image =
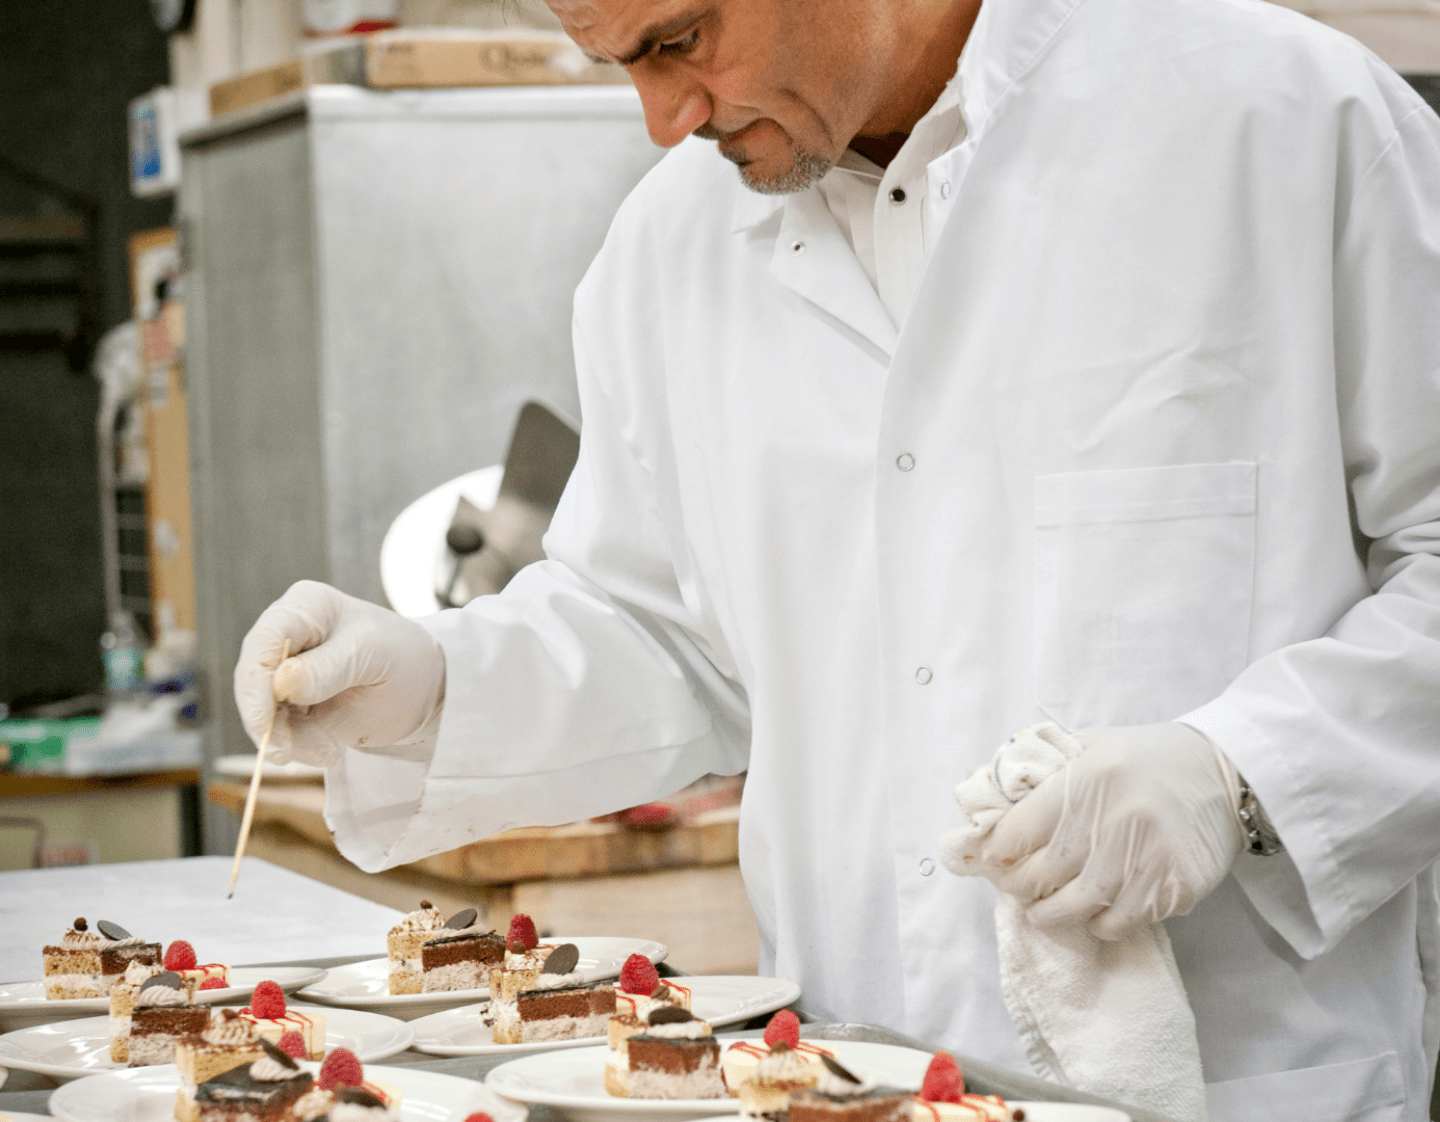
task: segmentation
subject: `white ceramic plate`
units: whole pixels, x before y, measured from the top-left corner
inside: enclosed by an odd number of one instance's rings
[[[26,982],[0,983],[0,1028],[6,1031],[79,1017],[108,1014],[109,997],[45,1000],[43,981]],[[232,985],[227,988],[197,991],[196,1003],[208,1004],[246,1002],[259,982],[273,979],[287,994],[325,979],[326,971],[315,967],[276,966],[272,967],[233,967],[228,970],[228,978]]]
[[[180,1079],[175,1065],[160,1065],[100,1074],[65,1084],[54,1092],[47,1105],[52,1115],[64,1122],[172,1122]],[[525,1122],[527,1109],[499,1097],[479,1083],[449,1075],[403,1066],[375,1066],[364,1069],[369,1079],[396,1087],[403,1094],[399,1114],[407,1122],[458,1122],[474,1111],[489,1113],[497,1122]],[[306,1064],[313,1073],[319,1065]]]
[[[1006,1100],[1012,1108],[1023,1108],[1028,1122],[1130,1122],[1130,1116],[1122,1111],[1109,1108],[1083,1104]],[[699,1122],[735,1122],[735,1115],[721,1115],[702,1120]]]
[[[790,981],[752,976],[689,976],[672,980],[692,990],[691,1010],[694,1014],[717,1028],[741,1024],[750,1019],[789,1005],[800,997],[800,987]],[[496,1044],[482,1014],[487,1005],[480,1003],[429,1015],[410,1022],[416,1033],[415,1049],[435,1055],[462,1056],[528,1052],[588,1046],[604,1040],[604,1036],[517,1044]]]
[[[125,1070],[109,1058],[109,1017],[92,1017],[18,1030],[0,1036],[0,1065],[34,1072],[60,1080],[71,1080],[101,1072]],[[409,1048],[415,1036],[408,1024],[383,1015],[350,1010],[322,1008],[295,1003],[289,1009],[317,1013],[326,1017],[326,1051],[342,1046],[355,1053],[362,1063],[383,1060]]]
[[[612,1098],[603,1088],[603,1069],[610,1050],[606,1045],[522,1056],[493,1068],[487,1075],[485,1084],[502,1096],[526,1103],[549,1105],[575,1122],[678,1122],[727,1115],[732,1122],[741,1107],[738,1098],[678,1100]],[[852,1071],[886,1085],[919,1088],[933,1053],[875,1043],[847,1041],[823,1041],[823,1046]]]
[[[19,1112],[7,1112],[0,1109],[0,1122],[54,1122],[53,1116]]]
[[[297,762],[275,764],[267,760],[262,769],[262,781],[306,781],[323,780],[325,769]],[[214,762],[214,768],[217,773],[224,776],[249,780],[253,776],[255,753],[242,753],[219,757]]]
[[[386,957],[332,968],[322,982],[306,987],[300,995],[305,1000],[327,1005],[371,1010],[404,1020],[412,1020],[425,1015],[470,1004],[488,997],[488,988],[398,995],[388,993],[389,962]],[[665,945],[649,940],[614,937],[546,936],[545,944],[574,943],[579,951],[577,970],[583,980],[589,982],[618,976],[625,961],[631,954],[642,954],[657,964],[669,954]]]

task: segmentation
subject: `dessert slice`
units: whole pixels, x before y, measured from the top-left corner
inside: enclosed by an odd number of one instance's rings
[[[483,988],[487,982],[489,970],[504,961],[504,941],[495,931],[481,931],[476,923],[477,911],[468,907],[447,920],[441,929],[431,932],[421,946],[422,992],[440,992]]]
[[[361,1120],[383,1122],[400,1117],[395,1112],[401,1100],[401,1092],[396,1088],[366,1080],[359,1059],[347,1049],[335,1049],[322,1065],[314,1086],[293,1105],[293,1117],[302,1122],[340,1122],[341,1117],[354,1122]]]
[[[301,1070],[296,1061],[267,1040],[261,1040],[263,1056],[249,1063],[242,1063],[197,1085],[194,1100],[197,1122],[286,1122],[295,1117],[293,1107],[312,1087],[314,1080],[310,1074]]]
[[[505,941],[505,949],[501,962],[489,968],[487,978],[493,1000],[498,997],[502,1002],[513,1002],[520,992],[534,988],[549,956],[556,948],[550,945],[540,945],[531,917],[517,913],[512,919]]]
[[[225,1072],[260,1059],[265,1054],[254,1022],[243,1017],[234,1009],[211,1009],[208,1021],[201,1032],[184,1037],[175,1043],[174,1058],[183,1084],[177,1092],[175,1118],[181,1122],[195,1122],[200,1117],[195,1095],[199,1085]]]
[[[228,971],[225,965],[217,963],[199,964],[193,947],[185,940],[175,940],[165,951],[163,963],[165,969],[179,973],[182,977],[193,982],[196,989],[202,990],[228,987]]]
[[[106,920],[97,921],[97,931],[90,931],[85,917],[78,917],[57,945],[48,945],[43,948],[43,967],[46,1000],[106,996],[133,960],[158,967],[160,961],[160,944],[147,944],[118,925]]]
[[[644,1030],[652,1011],[664,1007],[690,1008],[690,990],[670,980],[662,981],[653,963],[643,956],[636,954],[627,958],[615,987],[616,1010],[607,1027],[608,1042],[613,1055],[622,1051],[624,1040]]]
[[[387,949],[390,966],[388,982],[390,994],[422,993],[422,972],[421,949],[426,939],[445,926],[444,916],[427,900],[422,900],[418,909],[408,915],[387,934]]]
[[[826,1070],[813,1088],[793,1093],[789,1103],[789,1122],[911,1122],[912,1092],[900,1089],[875,1086],[872,1082],[854,1074],[832,1057],[822,1055],[822,1062]]]
[[[182,1037],[201,1031],[208,1022],[209,1009],[193,1005],[194,986],[176,973],[132,963],[125,978],[111,990],[111,1058],[133,1067],[173,1062],[176,1042]],[[143,979],[131,984],[131,977],[139,979],[144,971]]]
[[[654,1099],[705,1099],[725,1097],[725,1088],[720,1073],[719,1046],[711,1033],[711,1026],[682,1008],[672,1006],[653,1009],[644,1030],[629,1036],[624,1042],[625,1067],[607,1064],[605,1078],[606,1091],[618,1097]],[[622,1069],[624,1073],[623,1085],[617,1077]]]
[[[785,1039],[778,1039],[760,1059],[750,1077],[738,1086],[742,1117],[782,1122],[788,1117],[792,1096],[815,1087],[819,1078],[810,1057],[791,1047]],[[821,1055],[821,1061],[831,1060],[828,1055]]]
[[[824,1069],[821,1060],[822,1055],[834,1055],[831,1051],[800,1039],[800,1021],[792,1010],[782,1009],[773,1016],[767,1026],[762,1041],[740,1041],[731,1045],[722,1055],[722,1073],[730,1096],[739,1097],[740,1087],[754,1076],[759,1062],[781,1043],[793,1054],[786,1059],[786,1065],[798,1071],[802,1066],[808,1070],[809,1085],[813,1085]]]
[[[1000,1096],[965,1093],[962,1073],[952,1055],[940,1050],[932,1059],[925,1075],[921,1090],[911,1101],[911,1122],[1024,1122],[1024,1109],[1012,1109]]]
[[[297,1034],[303,1043],[306,1059],[319,1060],[324,1057],[325,1031],[325,1016],[317,1012],[302,1013],[287,1008],[285,997],[277,983],[267,980],[259,983],[256,987],[250,1005],[240,1010],[240,1016],[252,1022],[260,1036],[277,1045],[284,1036],[291,1033]]]
[[[608,983],[585,983],[577,972],[579,953],[575,944],[561,944],[553,949],[528,989],[515,991],[511,988],[516,976],[499,967],[490,970],[491,1000],[488,1008],[495,1043],[516,1043],[601,1036],[616,1007],[613,987]]]

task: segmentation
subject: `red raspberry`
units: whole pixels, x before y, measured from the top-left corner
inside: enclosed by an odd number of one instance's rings
[[[956,1061],[950,1053],[940,1050],[933,1057],[926,1071],[919,1096],[923,1100],[931,1102],[942,1102],[959,1104],[964,1090],[963,1077]]]
[[[474,1112],[466,1116],[463,1122],[494,1122],[493,1118],[488,1114],[481,1112]]]
[[[659,984],[659,976],[655,967],[644,955],[632,954],[627,959],[620,974],[620,989],[628,994],[649,996],[653,994]]]
[[[257,985],[251,1000],[251,1012],[256,1018],[268,1020],[284,1018],[286,1011],[286,1004],[283,992],[275,981],[265,980]]]
[[[281,1037],[278,1043],[279,1048],[288,1055],[299,1060],[307,1060],[308,1056],[303,1037],[297,1032],[286,1032]]]
[[[204,979],[200,984],[198,988],[201,990],[208,990],[228,988],[226,981],[217,976],[212,976]]]
[[[188,942],[181,940],[173,941],[166,951],[163,959],[164,969],[168,971],[182,971],[195,969],[198,961],[194,949]]]
[[[778,1042],[783,1042],[793,1049],[798,1047],[800,1036],[800,1023],[797,1015],[792,1010],[782,1009],[776,1013],[766,1027],[763,1039],[767,1046],[773,1047]]]
[[[343,1048],[337,1048],[327,1055],[321,1066],[317,1081],[322,1090],[332,1090],[338,1085],[360,1087],[364,1082],[362,1065],[353,1052]]]
[[[511,921],[506,941],[508,946],[517,942],[523,944],[526,949],[532,949],[538,946],[538,938],[533,920],[529,916],[522,913],[514,915]]]

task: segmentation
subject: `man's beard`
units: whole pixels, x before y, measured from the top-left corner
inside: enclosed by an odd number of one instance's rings
[[[834,161],[800,148],[786,134],[786,139],[790,145],[792,164],[788,170],[776,176],[761,178],[752,169],[752,164],[741,155],[726,153],[722,145],[720,154],[735,163],[744,186],[755,193],[774,195],[798,193],[815,185],[831,170]],[[693,134],[704,139],[722,141],[728,136],[709,125],[702,125]]]

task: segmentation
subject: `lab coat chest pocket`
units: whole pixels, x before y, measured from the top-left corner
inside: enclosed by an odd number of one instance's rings
[[[1035,544],[1036,694],[1040,709],[1067,728],[1168,721],[1217,696],[1247,665],[1254,565],[1257,468],[1254,463],[1222,463],[1063,473],[1036,477]]]
[[[1397,1053],[1389,1052],[1370,1058],[1239,1079],[1206,1085],[1207,1116],[1214,1122],[1399,1122],[1404,1116],[1404,1084]]]

